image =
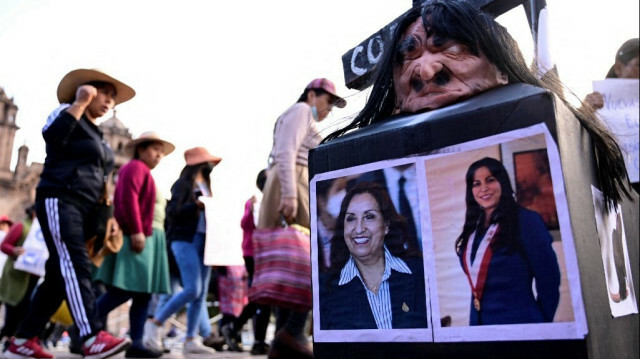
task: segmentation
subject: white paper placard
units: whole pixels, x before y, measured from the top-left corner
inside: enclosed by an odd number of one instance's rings
[[[606,122],[618,141],[624,156],[628,174],[631,182],[639,182],[639,174],[640,170],[639,159],[639,113],[640,109],[639,104],[639,80],[635,79],[608,79],[593,82],[593,90],[602,94],[604,98],[604,107],[597,111],[601,118]]]

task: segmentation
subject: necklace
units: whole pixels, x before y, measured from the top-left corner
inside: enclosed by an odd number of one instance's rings
[[[373,292],[377,294],[377,291],[382,282],[382,278],[384,274],[384,270],[377,275],[379,279],[375,281],[373,285],[371,283],[364,275],[362,277],[365,284],[368,289]]]
[[[380,279],[377,283],[372,286],[372,285],[368,283],[369,282],[365,280],[365,283],[366,285],[372,292],[377,293],[378,287],[381,283],[382,280]]]

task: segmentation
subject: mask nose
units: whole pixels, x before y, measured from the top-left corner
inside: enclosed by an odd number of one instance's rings
[[[437,57],[429,53],[425,52],[417,61],[413,74],[412,79],[418,80],[424,83],[431,81],[443,68],[442,62],[438,61]]]

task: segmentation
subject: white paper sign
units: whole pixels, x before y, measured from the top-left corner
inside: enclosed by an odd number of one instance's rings
[[[26,252],[18,257],[14,264],[15,269],[28,272],[40,276],[44,276],[45,272],[45,264],[49,256],[49,253],[43,237],[40,225],[37,219],[34,219],[23,245]]]
[[[629,177],[632,182],[639,182],[639,173],[640,169],[639,160],[639,80],[635,79],[609,79],[593,82],[593,90],[602,94],[604,98],[604,107],[597,112],[601,118],[606,122],[618,141],[623,153]]]
[[[626,236],[623,225],[624,224],[622,215],[620,205],[615,206],[615,211],[604,213],[603,197],[602,192],[592,186],[592,193],[595,210],[595,217],[597,229],[601,247],[603,265],[607,289],[607,294],[613,318],[631,314],[638,313],[637,302],[631,274],[631,267],[628,253]]]
[[[217,197],[206,197],[202,196],[198,198],[205,206],[206,228],[206,239],[204,261],[207,266],[217,266],[244,265],[241,244],[242,237],[232,235],[224,232],[224,228],[229,226],[222,222],[222,216],[215,216],[223,208],[225,208]]]

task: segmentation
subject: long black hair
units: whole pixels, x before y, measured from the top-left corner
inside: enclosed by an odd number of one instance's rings
[[[491,215],[490,224],[497,223],[499,227],[494,244],[497,247],[506,247],[510,253],[520,249],[518,238],[520,225],[518,216],[519,206],[516,202],[509,176],[505,168],[501,162],[493,158],[486,157],[471,164],[467,171],[465,178],[466,186],[466,192],[465,197],[466,207],[465,220],[462,232],[455,242],[456,252],[460,256],[466,247],[472,233],[483,226],[485,222],[485,212],[475,199],[472,191],[475,172],[482,167],[486,167],[501,186],[501,194],[498,205]]]
[[[190,186],[189,189],[191,191],[195,184],[195,179],[198,173],[201,173],[207,187],[207,188],[211,194],[211,182],[210,175],[212,167],[210,163],[205,162],[200,164],[190,165],[186,165],[182,170],[180,174],[178,182],[183,183]]]
[[[390,41],[386,46],[382,60],[378,65],[376,78],[368,100],[361,112],[347,126],[328,135],[322,142],[327,142],[356,129],[386,120],[394,113],[396,100],[393,79],[393,72],[398,59],[400,39],[407,28],[421,17],[428,36],[434,35],[446,39],[454,40],[468,47],[471,52],[477,55],[481,52],[501,73],[507,76],[509,83],[524,83],[543,88],[557,95],[574,114],[591,137],[594,145],[598,179],[602,190],[607,210],[621,200],[623,194],[630,198],[630,194],[627,188],[629,182],[621,150],[611,133],[597,117],[592,106],[583,106],[577,109],[565,100],[563,93],[557,89],[564,89],[571,93],[559,80],[550,76],[541,76],[539,70],[531,70],[525,61],[517,43],[503,26],[497,23],[491,15],[483,12],[467,1],[461,0],[429,0],[415,6],[400,20]]]
[[[384,220],[388,225],[388,232],[385,236],[384,243],[391,254],[400,258],[417,255],[408,250],[408,228],[406,219],[396,211],[386,188],[375,182],[361,182],[348,191],[341,204],[340,212],[336,222],[335,232],[330,242],[331,246],[330,265],[329,270],[335,273],[339,273],[349,259],[350,253],[344,238],[344,223],[346,212],[351,201],[356,195],[367,193],[371,195],[378,204]]]

